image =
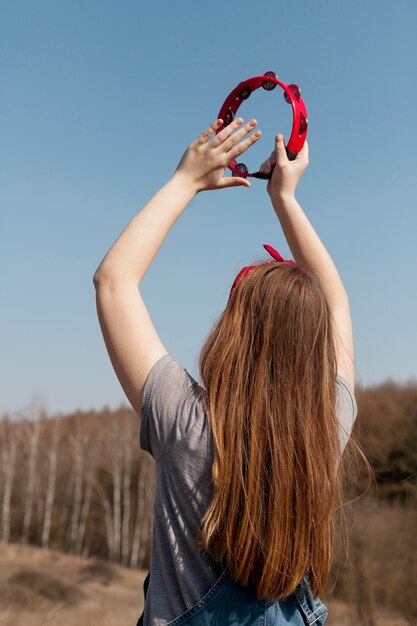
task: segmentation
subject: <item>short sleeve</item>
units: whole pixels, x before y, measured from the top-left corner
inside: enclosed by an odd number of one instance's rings
[[[339,374],[337,374],[336,381],[337,396],[336,401],[336,410],[340,425],[340,434],[341,446],[342,452],[351,435],[358,412],[357,402],[353,392],[347,380]]]
[[[142,391],[140,437],[140,445],[142,449],[148,452],[156,459],[167,449],[188,435],[192,429],[194,415],[193,406],[199,400],[201,388],[184,367],[169,354],[165,354],[155,362],[147,377]]]

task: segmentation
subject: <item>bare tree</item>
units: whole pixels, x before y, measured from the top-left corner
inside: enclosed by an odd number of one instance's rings
[[[101,448],[101,438],[95,438],[90,450],[88,457],[88,462],[84,463],[85,486],[84,493],[83,502],[81,510],[75,549],[76,554],[85,554],[85,551],[89,549],[85,544],[86,531],[95,481],[96,471],[96,463],[99,449]]]
[[[108,555],[110,560],[114,560],[114,538],[113,523],[112,508],[108,497],[105,491],[99,481],[95,479],[94,483],[102,503],[105,516],[105,522],[107,541],[108,551]]]
[[[59,526],[61,529],[65,529],[67,524],[70,513],[71,505],[71,495],[74,485],[74,477],[72,471],[68,476],[65,482],[65,488],[63,492],[62,506],[60,511],[59,520]]]
[[[43,548],[49,548],[52,513],[55,496],[56,481],[57,473],[58,444],[60,436],[60,424],[59,420],[55,419],[53,429],[48,455],[48,478],[45,505],[45,512],[44,516],[41,540],[41,544]]]
[[[39,442],[39,438],[41,426],[41,419],[45,414],[43,409],[39,404],[38,398],[35,395],[29,408],[30,412],[29,420],[26,424],[25,432],[28,442],[29,453],[26,489],[23,522],[23,527],[21,541],[28,544],[29,538],[29,533],[31,524],[33,505],[35,496],[37,471],[37,465]]]
[[[17,447],[17,428],[11,426],[7,416],[1,422],[3,435],[2,440],[1,454],[3,469],[4,481],[4,485],[2,509],[2,541],[9,543],[11,530],[10,511],[10,506],[13,482],[15,471],[15,466]]]
[[[129,556],[129,543],[131,497],[130,489],[131,485],[131,443],[132,437],[131,426],[131,422],[128,416],[126,420],[126,426],[124,430],[123,445],[123,508],[122,531],[122,545],[121,558],[122,564],[127,565]]]
[[[41,469],[38,463],[38,467],[35,484],[35,506],[37,531],[37,537],[41,537],[45,510],[45,500],[43,492],[43,482],[42,478]]]
[[[92,495],[93,490],[94,478],[94,467],[89,474],[86,479],[86,487],[85,487],[83,503],[81,511],[80,520],[75,548],[75,552],[78,554],[83,554],[83,549],[85,536]]]
[[[73,506],[68,536],[69,542],[69,550],[72,552],[77,552],[77,545],[83,502],[83,497],[84,467],[86,452],[90,438],[90,435],[78,425],[75,436],[71,437],[74,459],[74,491]]]
[[[121,551],[121,505],[122,483],[121,479],[122,469],[122,448],[119,428],[119,424],[113,419],[110,432],[110,444],[112,468],[113,486],[113,559],[119,562]]]

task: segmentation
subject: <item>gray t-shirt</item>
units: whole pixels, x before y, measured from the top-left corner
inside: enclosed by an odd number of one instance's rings
[[[153,366],[146,380],[143,390],[141,407],[140,446],[153,456],[156,462],[156,486],[150,575],[143,618],[143,626],[163,626],[186,611],[203,597],[219,577],[222,571],[221,565],[196,548],[193,542],[212,495],[211,475],[213,455],[209,418],[202,406],[198,382],[169,354],[164,354]],[[341,425],[341,444],[343,449],[350,435],[357,412],[356,400],[346,380],[337,374],[337,412]]]

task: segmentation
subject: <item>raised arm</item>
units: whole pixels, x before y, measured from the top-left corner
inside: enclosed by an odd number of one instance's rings
[[[94,274],[97,312],[104,340],[115,372],[133,408],[139,414],[144,383],[153,366],[167,351],[159,337],[140,293],[140,283],[170,229],[196,194],[201,191],[236,186],[251,186],[245,178],[224,176],[224,170],[228,162],[244,152],[261,137],[259,131],[251,132],[256,127],[256,119],[244,124],[242,118],[238,118],[216,135],[215,131],[221,126],[223,120],[216,120],[186,150],[172,177],[147,203],[129,223],[107,253]]]
[[[316,275],[322,286],[331,310],[333,319],[338,371],[349,383],[354,390],[354,363],[352,327],[350,313],[349,300],[341,278],[332,259],[295,197],[295,189],[308,164],[308,145],[306,141],[303,148],[294,161],[289,161],[286,154],[283,135],[277,135],[275,149],[270,158],[261,166],[261,170],[269,172],[271,167],[275,166],[271,179],[268,183],[267,189],[274,209],[281,224],[285,236],[295,261]]]

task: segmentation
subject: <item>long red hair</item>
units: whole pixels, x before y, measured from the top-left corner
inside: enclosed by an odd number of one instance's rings
[[[199,365],[204,392],[203,401],[209,416],[214,447],[213,480],[213,495],[196,541],[198,546],[226,564],[231,575],[243,585],[256,587],[258,598],[283,599],[293,591],[307,571],[313,591],[318,596],[327,580],[331,563],[334,534],[334,512],[341,494],[339,425],[336,413],[336,358],[330,310],[318,278],[296,265],[276,262],[259,264],[239,282],[231,294],[226,308],[212,328],[201,349]]]

